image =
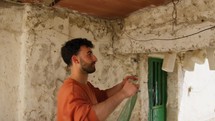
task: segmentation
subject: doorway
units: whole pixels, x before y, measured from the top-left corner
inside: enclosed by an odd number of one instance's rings
[[[149,121],[166,121],[166,111],[167,93],[167,72],[163,71],[162,68],[163,59],[157,58],[151,58],[151,56],[148,60],[148,84],[149,102]]]

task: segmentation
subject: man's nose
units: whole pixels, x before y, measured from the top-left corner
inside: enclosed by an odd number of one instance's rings
[[[96,62],[97,62],[97,58],[94,54],[93,56],[93,60]]]

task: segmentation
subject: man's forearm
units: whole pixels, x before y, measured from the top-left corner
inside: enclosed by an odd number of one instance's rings
[[[107,96],[110,97],[117,93],[118,92],[122,89],[123,85],[124,84],[120,83],[111,88],[106,90]]]
[[[100,121],[104,121],[114,110],[126,97],[123,93],[124,92],[120,91],[116,93],[114,94],[116,95],[113,95],[109,98],[103,102],[97,104],[93,106],[93,108],[95,111],[97,116]]]

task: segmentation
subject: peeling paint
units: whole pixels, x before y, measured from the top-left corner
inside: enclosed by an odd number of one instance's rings
[[[173,21],[174,19],[172,15],[173,7],[171,3],[166,6],[162,6],[154,8],[153,7],[145,8],[136,12],[132,14],[127,18],[125,20],[125,24],[119,36],[119,40],[114,47],[117,53],[138,53],[159,52],[166,52],[170,51],[177,52],[191,50],[193,50],[210,46],[210,43],[214,43],[214,28],[206,29],[215,26],[214,21],[214,17],[215,9],[214,11],[215,2],[211,0],[205,0],[200,2],[198,1],[187,1],[181,0],[177,5],[177,24],[173,27]],[[120,47],[120,45],[125,43],[130,43],[132,44]],[[160,44],[154,44],[158,42]]]
[[[173,28],[172,9],[172,3],[165,6],[145,8],[132,14],[124,20],[115,20],[111,21],[102,19],[98,19],[59,8],[50,8],[42,6],[29,5],[19,6],[7,4],[7,7],[0,5],[0,22],[4,24],[0,24],[0,53],[6,58],[0,59],[1,69],[0,74],[2,78],[0,85],[3,93],[0,93],[6,99],[1,99],[2,104],[9,105],[12,107],[6,107],[0,104],[0,109],[4,109],[4,113],[0,113],[0,120],[8,120],[15,121],[18,117],[19,121],[45,121],[49,120],[53,121],[56,120],[56,98],[59,87],[68,74],[65,68],[66,66],[63,62],[60,56],[60,49],[63,43],[71,38],[82,37],[88,38],[95,44],[94,53],[99,58],[96,66],[97,70],[94,74],[91,74],[89,80],[95,85],[102,89],[106,89],[120,82],[127,75],[137,75],[139,79],[141,93],[139,93],[137,103],[132,115],[132,120],[137,121],[148,121],[148,89],[147,85],[148,79],[148,65],[147,63],[149,54],[157,54],[163,56],[163,52],[172,51],[180,52],[177,60],[176,67],[173,73],[168,73],[168,93],[167,116],[167,121],[178,121],[179,106],[182,93],[181,88],[184,77],[184,72],[182,68],[183,55],[181,51],[193,50],[215,45],[215,35],[213,29],[208,30],[197,34],[191,37],[186,37],[182,39],[174,40],[169,40],[167,38],[176,38],[182,36],[191,34],[205,29],[214,25],[214,9],[215,2],[211,0],[205,0],[201,1],[189,0],[188,1],[182,0],[177,5],[177,25]],[[125,102],[124,100],[106,121],[112,121],[116,120]],[[17,98],[17,93],[21,87],[23,88],[21,98]],[[161,40],[158,40],[163,38],[168,40]],[[21,112],[18,107],[22,107]],[[13,113],[14,117],[11,116]]]

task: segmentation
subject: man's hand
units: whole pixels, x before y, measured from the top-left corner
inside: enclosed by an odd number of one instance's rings
[[[114,110],[124,99],[133,96],[136,92],[137,94],[138,88],[139,90],[139,85],[134,83],[137,79],[135,76],[127,76],[124,80],[123,78],[123,82],[120,83],[110,89],[107,90],[107,94],[109,98],[106,100],[100,103],[93,105],[93,109],[94,109],[97,116],[100,121],[104,121]]]
[[[135,81],[139,80],[138,79],[137,77],[133,76],[127,76],[124,80],[123,78],[122,86],[123,86],[121,90],[125,97],[126,98],[130,97],[137,93],[139,89],[139,85],[134,83],[136,82]]]
[[[127,81],[131,81],[134,82],[138,80],[139,79],[135,76],[126,76],[123,80],[122,84],[124,87],[124,85]]]

